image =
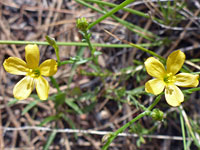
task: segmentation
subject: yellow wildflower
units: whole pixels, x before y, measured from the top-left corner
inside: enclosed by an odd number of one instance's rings
[[[165,88],[165,98],[168,104],[175,107],[175,106],[179,106],[184,100],[184,96],[182,92],[177,86],[186,87],[197,87],[199,83],[198,79],[200,75],[193,75],[189,73],[182,73],[176,74],[181,68],[185,60],[185,54],[179,50],[173,52],[168,56],[166,64],[166,70],[163,64],[158,60],[153,57],[149,57],[145,62],[145,67],[147,71],[150,76],[154,77],[154,79],[149,80],[145,85],[145,91],[149,93],[151,93],[155,95],[160,94]]]
[[[25,56],[26,62],[16,57],[10,57],[4,61],[3,65],[6,71],[9,73],[17,75],[25,75],[25,77],[20,80],[15,86],[13,90],[13,94],[16,99],[22,100],[27,98],[31,93],[35,85],[38,96],[42,100],[46,100],[48,97],[49,88],[49,84],[46,79],[41,76],[50,76],[54,75],[57,71],[57,63],[54,59],[49,59],[45,61],[41,64],[39,66],[39,63],[40,55],[38,46],[35,44],[33,45],[27,45],[25,48]]]

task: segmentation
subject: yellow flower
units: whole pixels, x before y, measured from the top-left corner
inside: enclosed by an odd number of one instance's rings
[[[27,98],[31,93],[35,85],[38,96],[42,100],[46,100],[48,97],[49,88],[49,84],[46,79],[41,76],[50,76],[54,75],[57,71],[57,63],[54,59],[49,59],[45,61],[41,64],[39,66],[39,63],[40,55],[38,46],[35,44],[33,45],[27,45],[25,48],[25,56],[26,62],[16,57],[10,57],[4,61],[3,65],[6,71],[9,73],[17,75],[25,75],[25,77],[18,82],[15,86],[13,90],[13,94],[16,99],[22,100]]]
[[[168,104],[175,107],[175,106],[179,106],[184,100],[184,96],[182,92],[177,86],[186,87],[197,87],[199,83],[198,79],[200,75],[193,75],[189,73],[182,73],[176,74],[181,68],[185,60],[185,54],[179,50],[173,52],[168,56],[166,64],[166,70],[163,64],[158,60],[153,57],[149,57],[145,62],[145,67],[149,75],[150,75],[155,78],[150,80],[145,84],[145,91],[149,93],[151,93],[155,95],[160,94],[165,88],[165,98]]]

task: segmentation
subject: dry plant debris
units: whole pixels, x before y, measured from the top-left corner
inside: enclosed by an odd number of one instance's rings
[[[19,101],[12,105],[13,97],[12,90],[14,86],[22,77],[13,75],[6,73],[2,65],[4,60],[11,56],[24,59],[25,55],[24,48],[25,44],[0,44],[0,60],[1,64],[0,71],[0,149],[11,150],[38,150],[45,149],[48,137],[56,135],[48,149],[52,150],[100,150],[103,144],[102,139],[110,132],[116,130],[136,116],[141,112],[141,107],[135,102],[135,98],[142,106],[147,106],[154,100],[152,96],[143,94],[145,82],[151,78],[146,73],[144,66],[144,62],[150,55],[136,48],[128,47],[96,47],[97,51],[102,53],[99,57],[98,62],[103,74],[92,74],[95,70],[91,63],[79,65],[72,71],[73,65],[69,64],[59,67],[58,71],[54,77],[60,86],[60,90],[66,92],[64,96],[68,97],[68,104],[60,105],[57,109],[63,113],[58,114],[53,100],[58,90],[51,84],[49,97],[49,101],[40,101],[35,94],[25,100]],[[199,72],[200,68],[200,31],[200,24],[199,20],[200,12],[200,2],[193,0],[187,1],[183,1],[174,0],[168,9],[168,0],[146,0],[138,0],[126,6],[126,8],[145,13],[146,16],[137,15],[127,10],[121,10],[115,13],[113,17],[109,17],[93,27],[90,31],[92,35],[91,40],[92,43],[115,44],[125,44],[123,40],[138,44],[143,44],[154,52],[166,58],[171,52],[178,49],[185,53],[187,59],[185,65],[186,71],[189,67],[192,72]],[[48,35],[60,42],[81,42],[82,38],[76,27],[76,20],[81,17],[86,17],[90,23],[96,20],[103,15],[102,14],[73,0],[42,0],[38,1],[24,0],[2,0],[0,3],[0,40],[27,41],[45,41],[45,36]],[[179,112],[177,108],[169,107],[163,97],[156,107],[160,109],[164,112],[165,119],[161,122],[154,121],[149,117],[144,117],[115,139],[110,146],[109,150],[179,150],[183,149],[182,137],[179,118]],[[187,124],[195,130],[195,136],[199,137],[200,113],[200,101],[199,90],[185,97],[185,101],[183,106],[187,115],[183,116]],[[59,46],[61,61],[75,57],[81,48],[72,44],[71,46]],[[47,59],[56,59],[56,54],[51,46],[43,45],[38,45],[40,50],[41,58],[41,62]],[[104,12],[111,10],[112,7],[85,0],[84,2]],[[124,0],[102,0],[106,2],[119,5]],[[87,47],[82,56],[89,57],[91,53]],[[117,39],[104,31],[106,30],[119,38]],[[29,110],[25,111],[30,103],[34,106]],[[196,145],[192,144],[190,149],[197,149]],[[48,116],[52,116],[51,120],[45,120]],[[75,102],[76,106],[69,106]],[[57,129],[57,135],[53,129]],[[64,129],[78,129],[76,130],[66,130]]]

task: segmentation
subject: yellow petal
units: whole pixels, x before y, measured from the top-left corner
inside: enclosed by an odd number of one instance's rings
[[[48,98],[49,88],[49,84],[46,79],[45,80],[42,76],[34,80],[37,82],[35,82],[36,84],[36,90],[38,95],[41,100],[46,100]]]
[[[165,74],[165,69],[162,63],[158,60],[153,57],[149,57],[145,62],[145,67],[149,75],[153,76],[151,77],[159,78],[163,78]]]
[[[163,81],[159,79],[151,79],[153,80],[148,80],[150,81],[146,82],[145,86],[145,90],[148,94],[149,93],[156,95],[161,93],[164,89],[165,85]]]
[[[40,66],[39,68],[41,73],[41,75],[47,76],[51,76],[55,74],[57,71],[57,62],[56,61],[52,59],[47,59],[49,60],[44,61]]]
[[[199,75],[193,75],[189,73],[180,73],[176,75],[176,80],[175,84],[178,86],[185,87],[197,87],[199,83],[199,79],[198,81]]]
[[[10,57],[4,61],[3,65],[6,71],[9,73],[17,75],[26,75],[26,74],[28,71],[27,65],[24,61],[19,58],[15,57]]]
[[[28,76],[25,77],[18,82],[15,86],[13,90],[13,94],[16,99],[21,100],[26,99],[31,93],[34,87],[34,79]]]
[[[38,46],[36,44],[32,45],[31,46],[30,44],[26,46],[25,49],[25,56],[28,67],[32,69],[36,69],[39,65],[39,63],[40,55]]]
[[[181,103],[182,102],[184,101],[184,96],[181,90],[175,85],[171,85],[167,87],[166,86],[165,93],[165,97],[168,104],[174,107],[179,106]]]
[[[179,50],[173,52],[168,56],[167,61],[167,71],[168,73],[172,73],[174,75],[180,70],[185,60],[185,54]]]

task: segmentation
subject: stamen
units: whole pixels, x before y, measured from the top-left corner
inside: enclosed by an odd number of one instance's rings
[[[40,70],[38,69],[30,69],[28,75],[32,77],[33,78],[38,78],[40,75]]]
[[[164,78],[165,79],[163,79],[165,83],[169,84],[173,84],[176,80],[176,77],[171,73],[167,73]]]

